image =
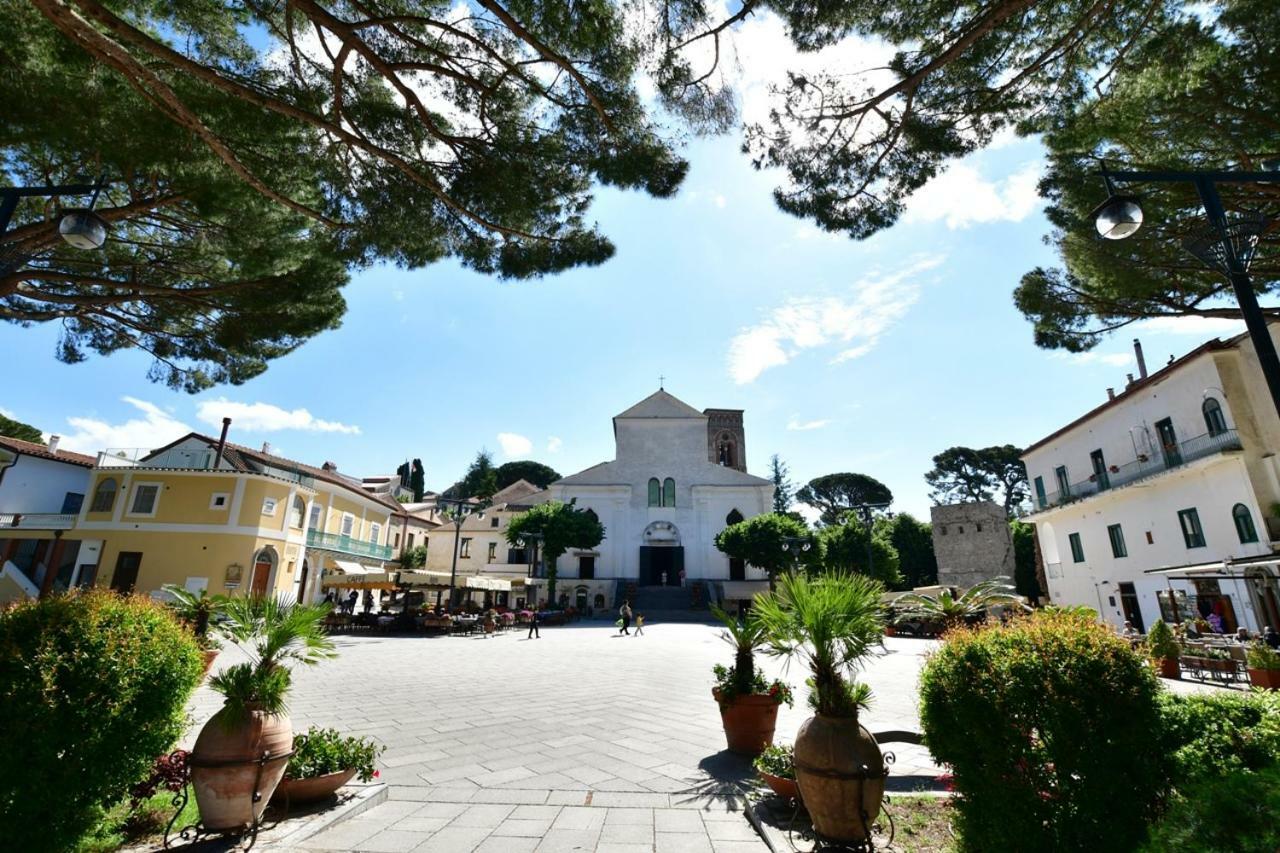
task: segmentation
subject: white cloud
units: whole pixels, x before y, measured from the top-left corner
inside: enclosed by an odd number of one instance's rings
[[[232,417],[235,427],[252,432],[272,432],[286,430],[350,434],[361,434],[358,426],[316,418],[305,408],[287,410],[275,405],[261,402],[245,403],[219,398],[200,402],[197,407],[197,416],[200,421],[215,427],[221,427],[222,417]]]
[[[9,410],[0,406],[0,415],[12,419],[16,419],[16,416]]]
[[[192,431],[191,427],[154,404],[135,398],[126,396],[121,399],[140,412],[142,416],[129,419],[119,424],[112,424],[100,419],[88,417],[68,417],[67,422],[74,429],[61,437],[60,448],[92,454],[111,448],[126,448],[155,449],[171,442]]]
[[[768,369],[786,364],[803,350],[838,347],[828,362],[835,364],[865,355],[877,345],[882,335],[902,318],[919,297],[920,287],[914,278],[944,262],[940,256],[921,259],[896,273],[869,277],[853,285],[848,295],[813,297],[793,297],[770,311],[761,323],[741,329],[729,344],[728,363],[730,376],[736,384],[748,384]]]
[[[989,179],[973,166],[962,163],[953,164],[914,194],[909,202],[903,221],[908,223],[944,221],[949,229],[964,229],[974,224],[1001,221],[1021,221],[1039,209],[1042,202],[1036,190],[1041,171],[1040,162],[1029,162],[1003,179]]]
[[[819,419],[803,422],[799,421],[798,416],[793,416],[786,425],[786,429],[792,431],[806,431],[820,429],[831,423],[830,419]]]
[[[1184,317],[1161,317],[1145,320],[1135,325],[1135,329],[1156,334],[1187,335],[1205,338],[1232,336],[1244,332],[1246,328],[1243,321],[1225,318],[1186,316]]]
[[[563,443],[561,438],[554,436],[548,438],[547,447],[547,453],[556,453],[560,452]]]
[[[725,196],[721,194],[716,194],[713,198],[713,202],[716,207],[723,210],[727,204],[727,200]]]
[[[1096,351],[1091,351],[1079,353],[1071,353],[1063,351],[1055,351],[1050,356],[1056,360],[1067,361],[1073,364],[1082,365],[1101,364],[1116,367],[1128,366],[1134,363],[1134,354],[1125,352],[1115,353],[1104,353]]]
[[[526,456],[532,451],[532,441],[527,437],[513,433],[503,432],[496,435],[504,456],[511,458],[516,458]]]

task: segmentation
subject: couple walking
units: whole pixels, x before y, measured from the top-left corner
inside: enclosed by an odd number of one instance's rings
[[[633,613],[628,600],[625,600],[620,610],[620,615],[619,626],[621,634],[630,635],[629,628],[632,622]],[[636,631],[635,636],[643,636],[643,629],[644,617],[642,613],[636,619]]]

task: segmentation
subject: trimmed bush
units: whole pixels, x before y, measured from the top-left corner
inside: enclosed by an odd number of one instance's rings
[[[1146,660],[1131,649],[1128,642],[1079,614],[1054,611],[1016,620],[1006,626],[953,630],[921,672],[921,719],[927,745],[938,761],[951,766],[956,792],[956,821],[963,850],[1132,850],[1144,840],[1148,825],[1166,798],[1169,760],[1162,748],[1157,680]]]
[[[1167,853],[1171,851],[1195,851],[1199,853],[1273,853],[1280,848],[1280,767],[1273,766],[1258,772],[1237,769],[1207,776],[1178,792],[1165,816],[1152,829],[1142,853]]]
[[[185,727],[185,703],[202,676],[202,655],[194,639],[165,608],[141,597],[123,598],[104,591],[25,602],[0,613],[0,747],[0,835],[7,849],[34,851],[71,849],[104,809],[126,796],[133,784],[144,778],[156,757],[172,748]]]
[[[1165,750],[1174,759],[1173,778],[1180,789],[1189,784],[1235,770],[1255,771],[1280,763],[1280,695],[1260,691],[1251,693],[1223,693],[1190,695],[1162,694],[1160,701]]]

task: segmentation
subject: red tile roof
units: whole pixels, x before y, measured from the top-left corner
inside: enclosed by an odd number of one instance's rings
[[[0,435],[0,445],[21,454],[87,467],[92,467],[96,465],[96,457],[60,449],[55,453],[51,453],[47,445],[34,443],[19,439]]]

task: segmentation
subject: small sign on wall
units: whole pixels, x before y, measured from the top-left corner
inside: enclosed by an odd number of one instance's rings
[[[224,585],[228,588],[237,588],[243,582],[243,566],[238,563],[233,563],[227,566],[225,574]]]

